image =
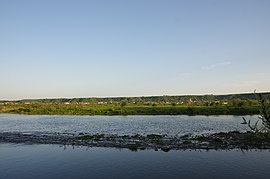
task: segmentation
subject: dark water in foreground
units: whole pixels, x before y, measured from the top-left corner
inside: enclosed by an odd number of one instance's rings
[[[225,151],[171,151],[167,153],[160,151],[148,150],[133,152],[127,149],[101,148],[97,148],[77,147],[73,148],[70,146],[65,147],[56,145],[23,145],[2,143],[0,146],[0,178],[220,178],[269,178],[270,174],[270,152],[267,150],[258,151],[260,150],[244,151],[237,150]]]

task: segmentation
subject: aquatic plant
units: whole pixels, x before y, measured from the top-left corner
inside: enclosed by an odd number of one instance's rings
[[[260,105],[260,115],[258,116],[259,120],[256,121],[255,124],[251,124],[250,119],[247,123],[247,121],[243,116],[243,120],[242,124],[247,124],[249,128],[250,128],[252,132],[259,133],[270,133],[270,105],[268,100],[261,95],[263,94],[256,94],[254,90],[254,92]],[[260,128],[258,125],[259,121],[261,121],[262,125]]]

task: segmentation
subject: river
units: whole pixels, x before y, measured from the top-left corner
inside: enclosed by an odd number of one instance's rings
[[[5,143],[0,143],[0,178],[221,178],[269,178],[270,174],[270,154],[269,150],[241,150],[237,149],[231,150],[171,150],[167,152],[151,150],[139,150],[136,152],[126,149],[95,147],[92,148],[80,146],[48,145],[42,144],[34,145]],[[241,131],[247,131],[247,126],[241,124],[242,120],[242,116],[52,116],[22,115],[0,114],[0,132],[28,132],[32,133],[39,132],[79,133],[82,132],[93,133],[116,134],[120,135],[129,134],[161,134],[174,135],[210,133],[232,131],[236,130]],[[257,116],[244,116],[249,120],[255,121]]]
[[[57,115],[53,116],[39,115],[22,115],[0,114],[0,132],[43,132],[78,133],[83,132],[96,134],[97,133],[122,135],[139,134],[143,135],[146,134],[152,134],[181,135],[189,133],[195,134],[206,133],[224,132],[237,130],[240,131],[245,131],[248,129],[246,125],[242,125],[242,116],[230,116],[232,115],[224,116],[187,116],[183,115],[175,116],[63,116]],[[254,121],[258,118],[255,116],[244,116],[248,120]]]
[[[234,150],[226,151],[222,150],[218,151],[198,151],[180,150],[167,152],[148,150],[133,152],[127,149],[103,148],[96,148],[78,147],[51,145],[35,145],[7,144],[0,144],[0,178],[40,178],[38,179],[47,178],[220,178],[257,178],[269,178],[270,174],[270,159],[268,150],[254,150],[246,151]]]

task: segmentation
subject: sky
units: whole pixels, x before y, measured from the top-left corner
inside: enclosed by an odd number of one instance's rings
[[[242,93],[257,91],[270,91],[270,0],[131,0],[5,0],[0,0],[0,99],[52,98],[133,96],[201,94],[219,94]]]

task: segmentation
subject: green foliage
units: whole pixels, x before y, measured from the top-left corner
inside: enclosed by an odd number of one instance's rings
[[[179,105],[175,106],[169,105],[159,105],[151,106],[153,105],[132,104],[128,104],[125,106],[114,104],[94,104],[90,105],[68,104],[49,104],[39,103],[41,104],[29,105],[20,104],[16,105],[6,105],[0,108],[0,113],[26,114],[43,115],[228,115],[226,114],[235,115],[246,115],[259,114],[259,106],[246,106],[241,108],[232,106],[187,106]]]
[[[241,124],[247,124],[251,130],[252,131],[256,133],[270,133],[270,105],[269,100],[268,100],[261,95],[263,94],[254,94],[256,95],[260,105],[260,115],[258,116],[259,120],[254,123],[256,124],[252,125],[249,119],[248,123],[244,117],[243,118],[244,122]],[[261,127],[258,127],[258,123],[261,119],[262,125]]]
[[[96,134],[92,135],[86,135],[78,136],[77,139],[82,140],[93,140],[97,141],[103,138],[104,138],[104,134]]]
[[[47,115],[250,115],[259,114],[260,112],[259,102],[253,98],[248,94],[240,94],[238,95],[218,95],[190,96],[161,96],[139,97],[132,97],[124,98],[126,97],[108,98],[93,98],[53,99],[26,100],[16,101],[0,101],[0,113],[28,114]],[[270,93],[265,93],[264,97],[269,99]]]
[[[158,140],[162,138],[162,136],[157,134],[149,134],[148,133],[147,138],[153,140]]]
[[[158,96],[136,97],[122,97],[100,98],[94,98],[96,97],[88,98],[74,98],[70,99],[66,98],[48,99],[31,99],[15,101],[13,102],[23,104],[27,103],[36,104],[42,103],[45,104],[54,104],[71,103],[76,104],[74,103],[81,104],[85,103],[92,104],[102,103],[105,104],[119,104],[125,100],[128,104],[132,103],[137,104],[143,104],[147,103],[154,104],[152,103],[159,104],[174,103],[178,104],[182,103],[186,104],[190,103],[198,105],[204,105],[204,103],[210,104],[214,104],[217,102],[221,104],[222,101],[228,101],[230,105],[234,102],[233,106],[237,106],[238,104],[243,105],[242,102],[251,105],[256,105],[256,98],[253,93],[249,93],[245,94],[241,94],[219,95],[196,95],[174,96]],[[265,98],[270,98],[270,92],[264,94]],[[10,101],[0,101],[0,103],[10,103]],[[249,100],[249,102],[246,101]]]
[[[120,107],[124,107],[127,106],[128,102],[127,104],[127,101],[122,101],[120,105],[122,106]]]
[[[235,106],[240,107],[244,106],[245,102],[245,101],[238,98],[232,100],[232,105]]]

